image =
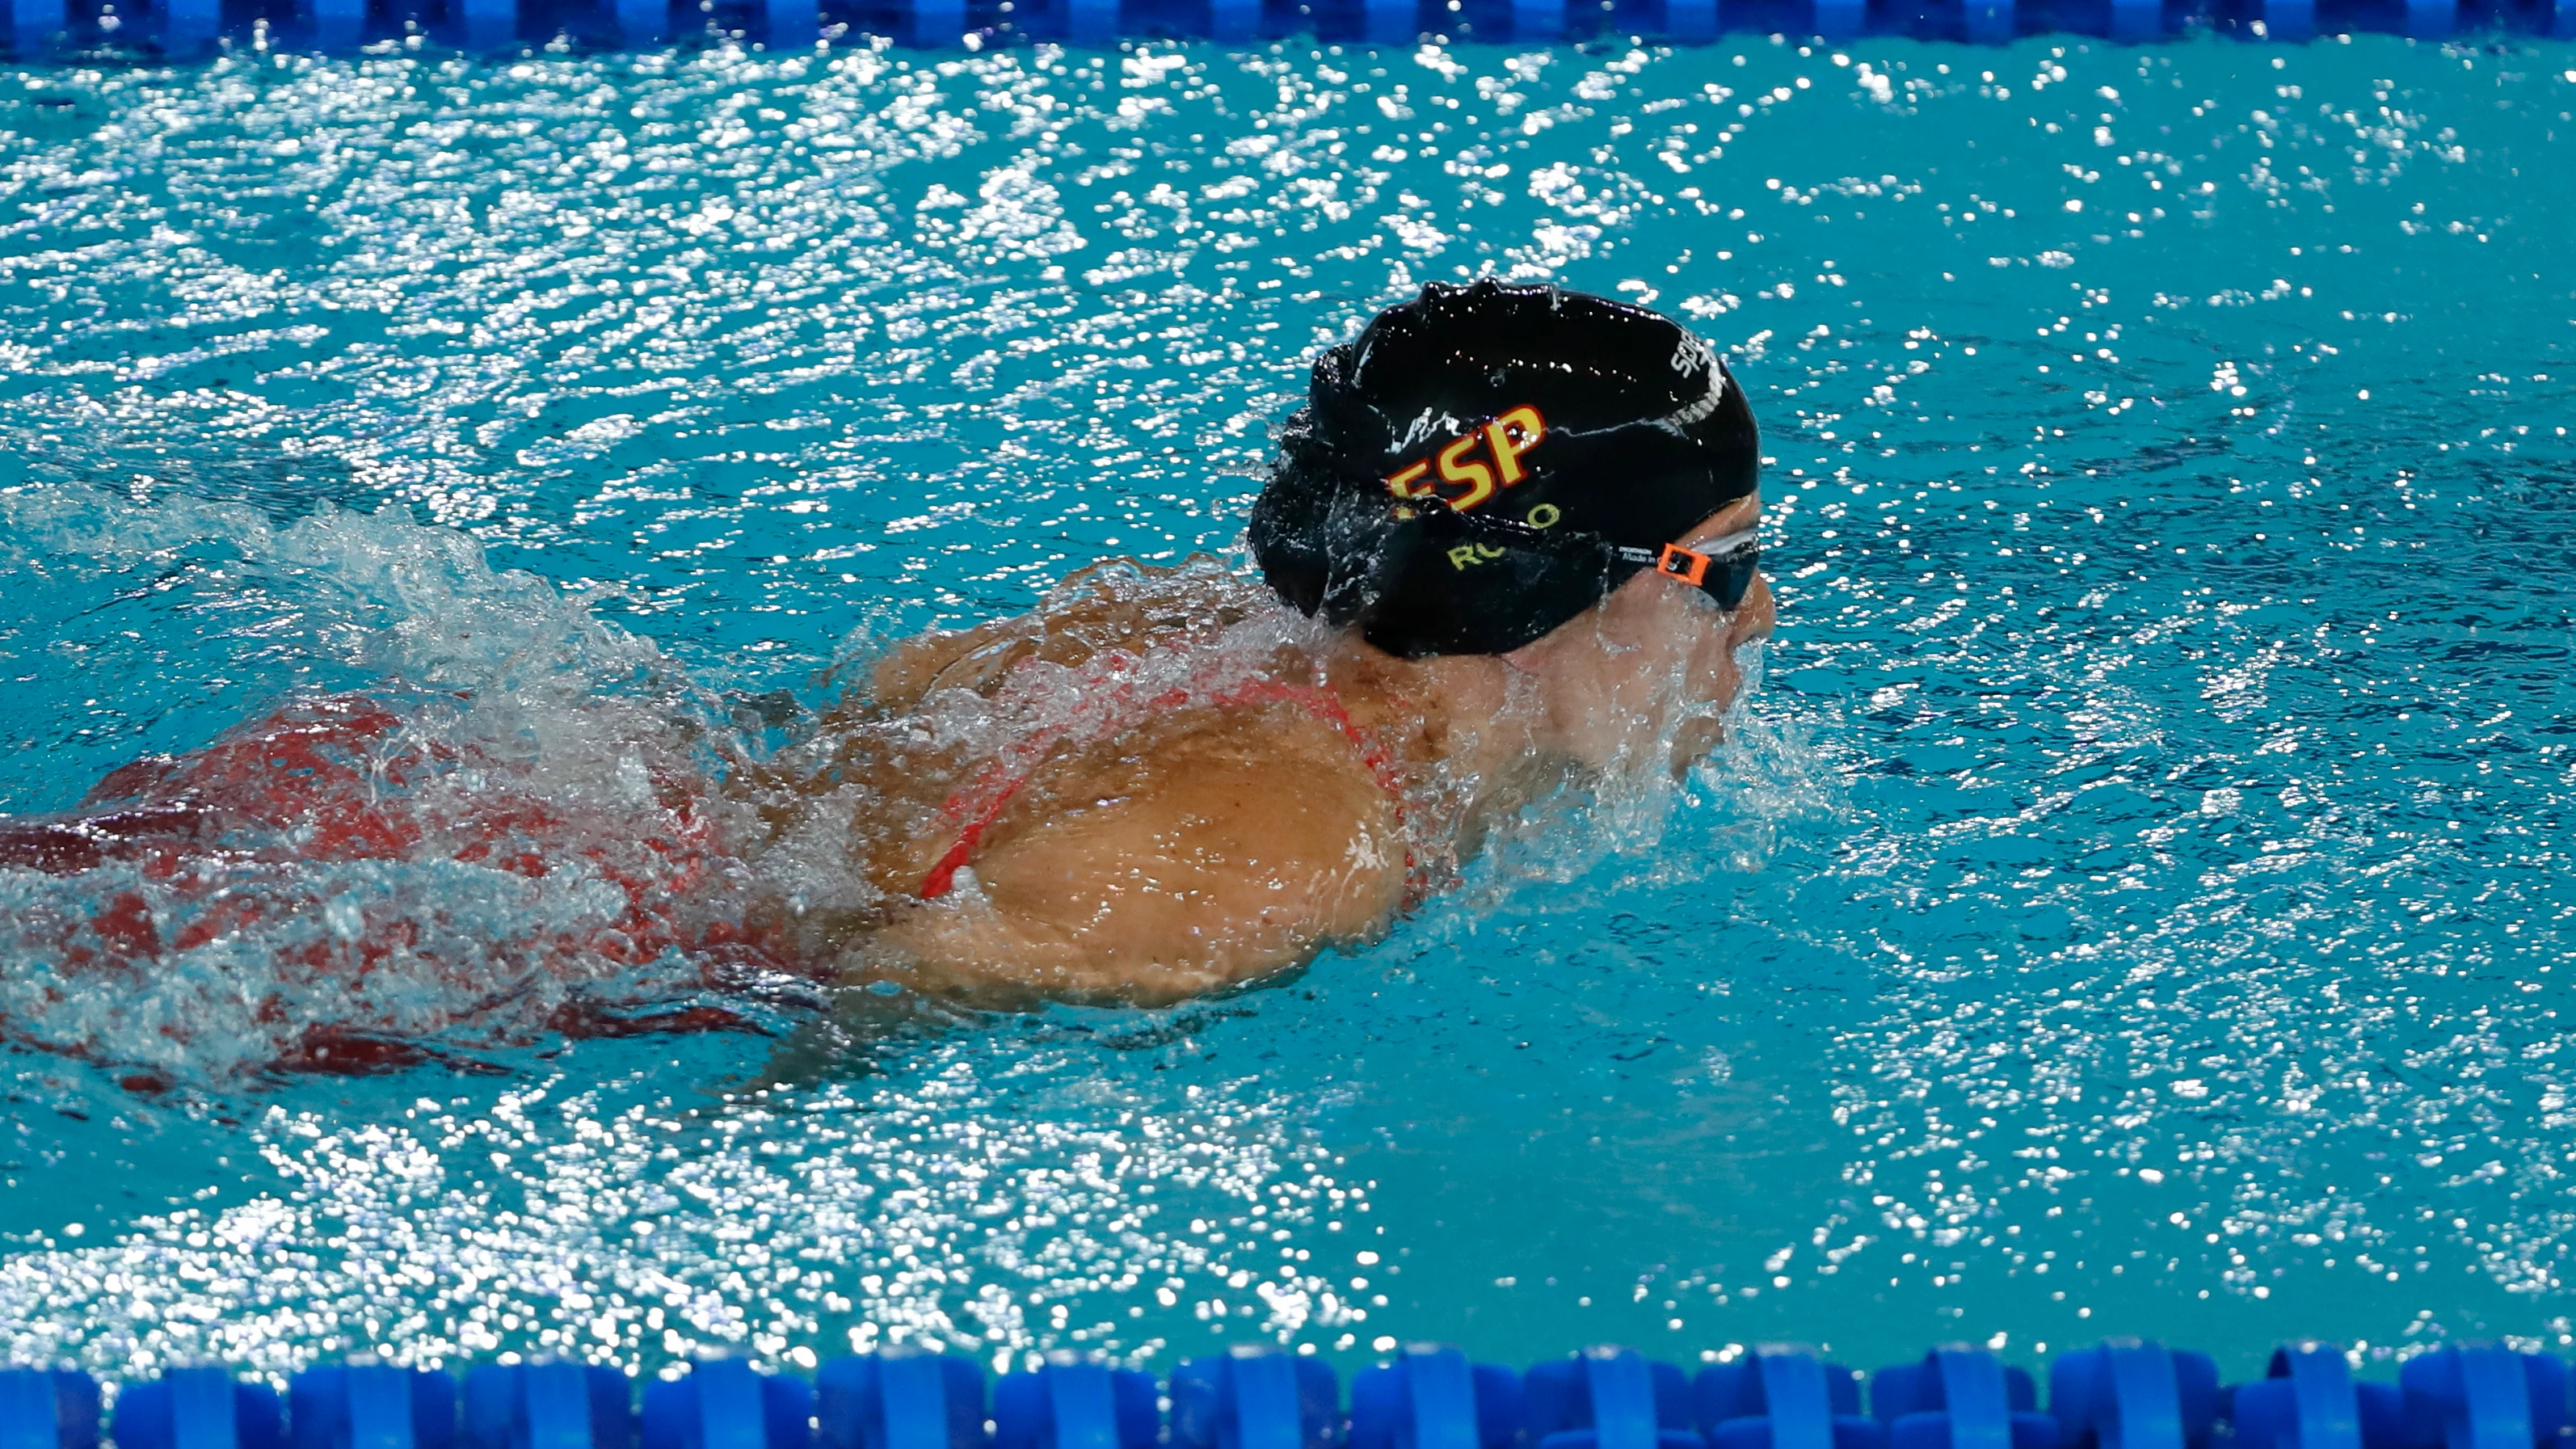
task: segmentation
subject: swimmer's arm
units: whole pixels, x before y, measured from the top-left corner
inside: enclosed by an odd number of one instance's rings
[[[1402,833],[1385,793],[1334,738],[1343,755],[1266,760],[1206,745],[1135,763],[1077,803],[1057,800],[979,854],[954,895],[906,907],[872,942],[897,977],[920,972],[919,984],[932,992],[998,998],[1036,993],[1162,1004],[1301,965],[1328,943],[1366,938],[1382,930],[1401,905],[1407,875]]]
[[[873,668],[866,697],[882,712],[898,714],[912,710],[941,682],[941,677],[954,666],[1024,630],[1019,619],[996,621],[964,631],[924,633],[896,644]],[[844,701],[841,709],[848,709],[852,701]]]

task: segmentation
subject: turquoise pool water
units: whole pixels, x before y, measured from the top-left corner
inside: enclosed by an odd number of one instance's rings
[[[1083,560],[1227,550],[1308,356],[1423,280],[1490,270],[1622,294],[1688,316],[1731,353],[1767,427],[1780,632],[1729,750],[1678,794],[1566,818],[1373,947],[1266,989],[1164,1012],[1075,1009],[943,1024],[896,1003],[840,1039],[794,998],[755,1007],[774,1032],[561,1042],[539,1031],[547,995],[391,977],[363,1005],[426,1003],[451,1060],[355,1079],[263,1073],[285,1030],[345,1007],[329,985],[276,975],[258,932],[179,954],[149,979],[85,982],[27,943],[97,884],[10,872],[0,1349],[126,1372],[208,1352],[275,1369],[374,1344],[421,1358],[564,1350],[650,1364],[728,1342],[791,1361],[910,1336],[994,1356],[1078,1343],[1158,1364],[1222,1340],[1273,1337],[1352,1359],[1383,1337],[1452,1338],[1512,1361],[1612,1338],[1685,1360],[1734,1342],[1803,1337],[1866,1366],[1967,1337],[2020,1357],[2122,1331],[2216,1349],[2232,1372],[2291,1332],[2406,1347],[2496,1332],[2568,1343],[2567,811],[2576,190],[2565,183],[2576,49],[2354,39],[2287,51],[2221,42],[1512,49],[553,55],[489,65],[417,53],[341,63],[250,50],[200,68],[0,74],[1,807],[56,810],[137,753],[188,748],[289,695],[509,699],[533,734],[573,735],[597,698],[728,722],[743,696],[827,697],[821,673],[875,639],[1012,612]],[[398,901],[504,943],[575,906],[429,870],[304,884]]]

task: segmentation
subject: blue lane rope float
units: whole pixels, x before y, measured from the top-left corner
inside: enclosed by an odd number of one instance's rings
[[[2260,0],[2260,14],[2266,38],[2287,43],[2302,43],[2313,39],[2316,31],[2316,0]]]
[[[126,1387],[118,1396],[109,1429],[117,1449],[283,1449],[283,1412],[279,1394],[265,1383],[237,1380],[230,1369],[212,1364],[172,1369],[155,1380]]]
[[[2406,33],[2410,38],[2437,40],[2448,38],[2456,24],[2458,8],[2457,0],[2406,0]]]
[[[909,1348],[899,1348],[827,1362],[817,1374],[817,1437],[822,1449],[984,1449],[984,1375],[973,1361]]]
[[[0,1367],[0,1449],[97,1449],[102,1399],[101,1387],[90,1375],[76,1370]]]
[[[895,37],[925,48],[956,47],[967,32],[967,11],[965,0],[914,0],[908,8],[907,34]]]
[[[2329,1344],[2303,1341],[2282,1345],[2271,1357],[2265,1379],[2236,1387],[2231,1397],[2230,1415],[2239,1449],[2408,1449],[2403,1395],[2396,1385],[2355,1382],[2341,1349]]]
[[[203,52],[214,44],[222,28],[221,7],[217,0],[171,0],[163,12],[163,48],[176,55],[188,56]],[[54,0],[53,8],[60,10],[64,8],[60,0]]]
[[[1965,0],[1962,17],[1965,38],[1973,44],[1996,45],[2008,43],[2019,35],[2018,10],[2014,0]]]
[[[800,1378],[761,1373],[745,1360],[730,1358],[698,1361],[685,1376],[646,1382],[638,1422],[640,1449],[814,1449],[815,1390]]]
[[[1341,1435],[1338,1382],[1330,1366],[1314,1358],[1291,1355],[1273,1345],[1235,1347],[1222,1355],[1183,1362],[1170,1379],[1170,1442],[1174,1449],[1333,1449]]]
[[[639,49],[661,46],[673,37],[670,0],[614,0],[613,11],[620,41],[627,46]]]
[[[2552,1449],[2568,1435],[2570,1424],[2567,1365],[2552,1355],[2518,1352],[2501,1345],[2448,1346],[2410,1360],[2401,1367],[2399,1383],[2406,1402],[2406,1440],[2425,1449]]]
[[[180,1366],[122,1389],[108,1426],[114,1449],[2018,1449],[2207,1449],[2222,1422],[2237,1449],[2576,1449],[2568,1367],[2560,1358],[2493,1345],[2449,1345],[2406,1360],[2395,1384],[2356,1381],[2343,1349],[2309,1340],[2280,1345],[2261,1379],[2222,1390],[2210,1357],[2130,1339],[2060,1353],[2049,1367],[2049,1413],[2041,1414],[2033,1376],[1980,1349],[1952,1345],[1871,1376],[1864,1419],[1861,1376],[1798,1348],[1764,1347],[1685,1379],[1680,1369],[1610,1345],[1515,1372],[1437,1345],[1418,1345],[1354,1376],[1346,1415],[1333,1369],[1321,1360],[1263,1345],[1181,1363],[1161,1389],[1148,1374],[1061,1351],[997,1383],[987,1424],[985,1371],[967,1357],[903,1347],[825,1362],[812,1383],[734,1359],[706,1360],[644,1384],[640,1413],[624,1369],[562,1362],[479,1365],[465,1376],[359,1359],[298,1372],[285,1395],[218,1365]],[[77,1370],[0,1366],[0,1449],[100,1449],[101,1386]]]
[[[290,1382],[286,1406],[290,1449],[453,1449],[458,1436],[459,1392],[455,1378],[446,1372],[365,1361],[317,1366],[296,1374]]]
[[[1860,1377],[1842,1365],[1823,1363],[1801,1348],[1762,1345],[1738,1361],[1705,1368],[1693,1384],[1694,1416],[1711,1449],[1885,1449],[1885,1430],[1878,1422],[1860,1416]]]
[[[1871,1379],[1872,1410],[1888,1430],[1889,1449],[2059,1449],[2060,1435],[2056,1420],[2037,1412],[2036,1385],[2027,1370],[2003,1365],[1991,1352],[1958,1344],[1933,1349],[1921,1362],[1880,1369]]]
[[[462,1398],[462,1440],[467,1449],[633,1449],[634,1425],[627,1377],[616,1368],[563,1362],[478,1366],[465,1377]]]
[[[1116,1368],[1060,1349],[1047,1355],[1037,1371],[1005,1375],[994,1385],[992,1449],[1156,1449],[1161,1422],[1156,1381],[1143,1371]]]
[[[1405,1347],[1393,1363],[1362,1369],[1352,1376],[1347,1449],[1517,1449],[1525,1419],[1520,1376],[1505,1367],[1470,1363],[1462,1350],[1444,1345],[1418,1344]]]
[[[367,16],[365,0],[312,0],[313,42],[316,48],[328,52],[343,52],[357,48],[363,42]]]
[[[2214,1361],[2201,1353],[2171,1351],[2159,1344],[2133,1339],[2113,1339],[2093,1348],[2060,1355],[2052,1364],[2050,1400],[2065,1449],[2204,1449],[2219,1415],[2218,1381]]]
[[[1704,1442],[1690,1429],[1689,1388],[1680,1370],[1671,1364],[1649,1361],[1632,1349],[1600,1345],[1570,1358],[1532,1366],[1522,1378],[1526,1433],[1533,1449],[1692,1449]]]

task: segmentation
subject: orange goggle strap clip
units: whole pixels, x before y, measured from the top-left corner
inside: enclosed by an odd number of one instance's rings
[[[1684,548],[1677,544],[1667,544],[1661,551],[1657,561],[1658,573],[1693,586],[1702,586],[1712,559],[1710,555]]]

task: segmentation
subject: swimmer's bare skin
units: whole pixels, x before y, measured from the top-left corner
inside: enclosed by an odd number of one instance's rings
[[[1407,900],[1407,827],[1379,774],[1338,724],[1290,701],[1184,710],[1117,737],[1048,757],[990,822],[954,892],[918,900],[918,887],[956,842],[955,824],[930,807],[974,762],[874,762],[871,771],[911,803],[909,817],[861,849],[892,906],[828,930],[852,977],[894,977],[941,995],[998,1003],[1034,995],[1162,1003],[1279,973],[1334,945],[1382,932]],[[1722,705],[1737,691],[1736,647],[1769,633],[1775,615],[1762,579],[1730,615],[1649,571],[1635,576],[1589,613],[1511,655],[1398,660],[1348,634],[1320,658],[1282,659],[1281,668],[1324,679],[1351,722],[1409,771],[1477,782],[1475,796],[1444,815],[1438,848],[1468,853],[1485,817],[1519,808],[1533,784],[1572,769],[1608,770],[1661,743],[1651,696],[1678,680],[1696,702]],[[1023,658],[1075,665],[1094,650],[1189,626],[1187,599],[1160,621],[1152,599],[1039,622],[1020,620],[908,642],[879,665],[872,708],[908,712],[939,688],[988,691]],[[1708,519],[1682,542],[1707,542],[1758,523],[1759,497],[1747,497]],[[1677,769],[1716,744],[1713,727],[1675,742]]]
[[[954,984],[1161,1003],[1205,992],[1303,960],[1322,942],[1360,938],[1379,928],[1401,905],[1405,881],[1404,843],[1391,801],[1337,731],[1291,708],[1185,717],[1119,749],[1068,763],[1016,801],[972,866],[973,888],[958,899],[916,903],[897,911],[876,942]]]

